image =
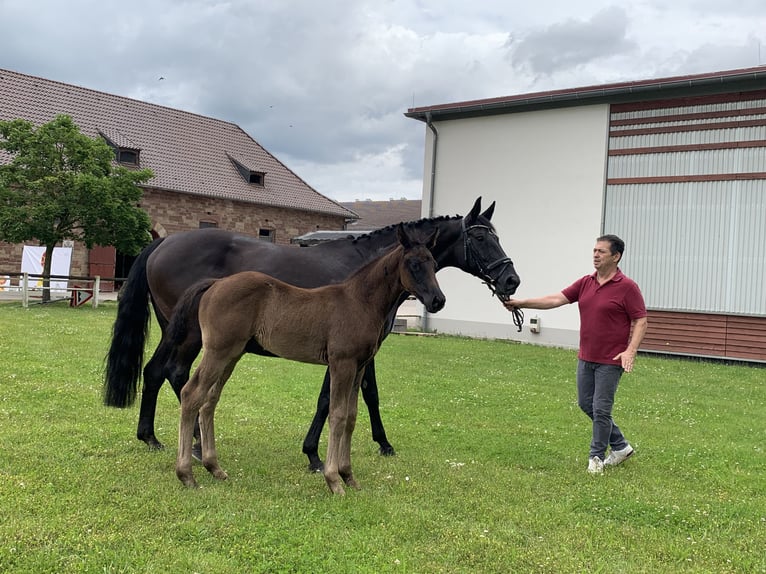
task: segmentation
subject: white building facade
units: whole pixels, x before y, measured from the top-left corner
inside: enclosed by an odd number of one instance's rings
[[[650,313],[650,328],[642,349],[684,355],[766,361],[766,127],[766,68],[757,68],[507,97],[410,109],[406,115],[424,122],[426,139],[423,216],[464,212],[471,199],[482,194],[485,203],[498,201],[493,219],[506,252],[512,257],[522,282],[517,295],[523,298],[555,293],[592,270],[591,253],[596,237],[607,232],[617,234],[627,242],[621,268],[641,285]],[[446,269],[438,275],[448,300],[444,311],[428,317],[427,327],[442,332],[576,348],[580,321],[576,305],[545,311],[526,310],[527,324],[520,334],[513,327],[510,314],[469,276]],[[529,332],[529,318],[539,317],[539,333]]]

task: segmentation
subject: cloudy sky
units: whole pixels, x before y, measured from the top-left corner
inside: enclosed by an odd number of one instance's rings
[[[234,122],[323,194],[341,202],[358,199],[421,198],[425,125],[402,115],[410,107],[616,82],[766,65],[766,3],[762,0],[636,0],[632,2],[588,0],[538,0],[534,2],[442,0],[132,0],[0,0],[0,67]]]

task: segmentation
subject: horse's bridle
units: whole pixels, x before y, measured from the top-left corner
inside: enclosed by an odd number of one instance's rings
[[[464,248],[464,256],[467,266],[472,266],[479,271],[478,275],[482,279],[484,284],[489,288],[493,295],[498,297],[503,302],[507,301],[509,297],[503,294],[498,293],[495,284],[495,280],[489,275],[490,271],[502,266],[500,273],[501,276],[506,267],[512,264],[512,260],[507,256],[499,259],[485,266],[484,262],[480,258],[471,238],[468,232],[474,229],[484,229],[495,238],[497,237],[492,228],[486,225],[480,224],[474,224],[467,227],[463,217],[461,224]],[[524,319],[523,312],[518,308],[512,308],[513,321],[519,332],[521,333]]]

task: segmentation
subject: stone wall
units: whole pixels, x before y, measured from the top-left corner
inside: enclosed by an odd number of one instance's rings
[[[344,230],[344,218],[337,216],[320,214],[302,210],[273,207],[208,197],[203,197],[146,188],[140,204],[150,216],[153,235],[163,237],[176,232],[200,228],[201,224],[210,225],[248,235],[257,236],[264,233],[272,234],[274,243],[289,245],[291,238],[316,230]],[[0,242],[0,275],[7,273],[20,273],[23,245],[13,245]],[[89,276],[88,251],[82,243],[75,241],[70,272],[72,276]],[[37,242],[26,242],[36,246]]]

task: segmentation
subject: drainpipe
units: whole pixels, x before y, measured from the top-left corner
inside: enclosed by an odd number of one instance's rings
[[[436,166],[437,151],[438,137],[438,133],[432,121],[431,112],[426,112],[426,123],[433,134],[432,156],[431,167],[429,197],[429,208],[428,217],[433,217],[434,213],[433,205],[435,190]]]
[[[431,166],[429,197],[429,205],[428,216],[429,218],[434,216],[434,200],[435,188],[436,168],[438,133],[432,121],[431,112],[426,112],[426,123],[433,135]],[[424,310],[422,328],[424,332],[429,332],[429,315],[428,311]]]

